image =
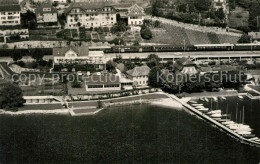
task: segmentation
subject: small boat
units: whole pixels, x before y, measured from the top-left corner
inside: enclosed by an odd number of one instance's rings
[[[203,102],[206,100],[203,98],[198,99]]]
[[[233,121],[225,121],[227,122],[222,122],[223,125],[230,125],[236,123]]]
[[[199,106],[203,106],[203,104],[191,104],[191,106],[195,107]]]
[[[222,117],[228,117],[228,114],[222,114]]]
[[[240,131],[242,132],[238,132],[238,134],[246,138],[253,138],[256,136],[250,132],[246,131]]]
[[[189,103],[196,104],[197,102],[192,100],[190,101],[189,102]]]
[[[246,131],[250,132],[254,130],[249,127],[244,127],[242,128],[238,128],[237,130],[233,130],[237,133],[239,133],[241,131]]]
[[[245,126],[242,126],[244,127],[239,126],[236,124],[232,126],[230,126],[228,127],[232,130],[245,129],[251,128],[248,126],[249,127]],[[243,130],[246,131],[248,130]]]
[[[211,114],[216,114],[221,113],[221,110],[215,110],[207,113],[210,115]]]
[[[216,114],[212,114],[211,117],[214,118],[221,118],[221,113],[214,113]]]
[[[247,135],[251,135],[252,133],[248,131],[242,131],[238,132],[238,134],[243,136]]]
[[[209,102],[209,99],[208,98],[204,98],[206,102]]]
[[[198,111],[205,112],[209,110],[210,109],[206,108],[202,108],[197,110],[200,110]]]
[[[204,106],[196,106],[195,109],[199,109],[206,108]]]
[[[216,97],[212,97],[214,101],[218,101],[218,98]]]
[[[256,139],[258,140],[253,140],[256,142],[260,142],[260,139]]]
[[[254,137],[254,138],[249,139],[249,141],[255,141],[260,140],[258,137]]]
[[[222,122],[222,123],[230,121],[230,119],[222,119],[218,122]]]
[[[243,99],[243,96],[237,96],[241,99]]]
[[[222,96],[221,95],[221,99],[226,100],[226,97]]]
[[[214,120],[219,121],[222,119],[220,118],[215,117],[214,119],[213,117]]]

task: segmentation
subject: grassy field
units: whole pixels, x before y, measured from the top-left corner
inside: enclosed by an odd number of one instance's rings
[[[236,7],[236,9],[232,11],[231,12],[230,17],[230,21],[229,23],[230,27],[248,26],[248,24],[249,12],[244,9],[240,7]]]

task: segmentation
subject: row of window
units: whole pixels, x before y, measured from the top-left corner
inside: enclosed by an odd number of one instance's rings
[[[20,22],[16,21],[2,21],[2,24],[13,23],[17,23],[18,24]]]
[[[96,12],[100,9],[86,9],[88,10],[84,10],[87,12]],[[103,11],[113,11],[113,8],[105,8],[103,9],[101,10]],[[79,13],[80,11],[80,9],[73,9],[72,11],[76,13]]]
[[[118,84],[111,84],[109,85],[104,85],[104,88],[117,88],[121,86]],[[88,85],[88,88],[103,88],[103,85]]]
[[[148,84],[148,81],[139,81],[138,84],[141,85]]]
[[[109,16],[114,14],[105,13],[107,14],[86,14],[87,17],[92,16],[100,16],[98,15],[105,16]],[[80,17],[84,16],[82,14],[76,15],[78,14],[74,15],[70,15],[70,17],[78,17],[79,16]]]
[[[132,21],[131,21],[131,25],[135,25],[133,24],[137,25],[137,24],[142,24],[142,21],[139,21],[140,22],[138,23],[138,21]]]
[[[75,21],[72,19],[71,18],[70,22],[82,22],[82,19],[77,20],[76,18]],[[86,19],[86,21],[94,20],[96,19]],[[112,21],[115,19],[111,18]],[[103,18],[103,20],[104,20],[104,19]],[[104,22],[103,23],[104,25]]]
[[[20,17],[18,16],[9,16],[7,17],[1,17],[1,20],[14,19],[20,19]]]
[[[95,25],[93,24],[99,25],[99,22],[95,22],[97,23],[86,23],[85,26],[89,26],[92,27]],[[105,22],[102,22],[103,25],[106,25],[114,24],[114,22],[108,22],[105,24]],[[75,25],[69,25],[69,27],[78,27],[78,24],[73,24]]]
[[[147,78],[147,76],[137,76],[136,79]]]
[[[1,12],[1,15],[10,15],[19,14],[21,12]]]

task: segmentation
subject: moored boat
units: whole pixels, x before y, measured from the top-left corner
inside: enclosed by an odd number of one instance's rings
[[[221,110],[214,110],[207,113],[210,114],[208,115],[213,114],[221,113]]]
[[[223,125],[228,125],[235,124],[235,122],[233,121],[225,121],[227,122],[222,122]]]

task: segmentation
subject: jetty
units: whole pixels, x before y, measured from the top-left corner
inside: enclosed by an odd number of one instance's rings
[[[223,131],[227,134],[236,139],[242,143],[247,144],[251,146],[260,147],[260,143],[246,138],[240,135],[235,132],[217,121],[204,113],[196,109],[190,105],[186,102],[180,99],[174,95],[167,95],[176,101],[183,105],[183,107],[200,118],[208,122],[214,126],[218,128],[222,131]]]

